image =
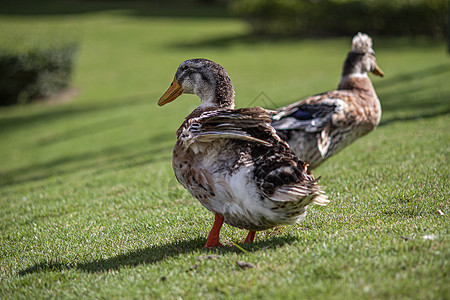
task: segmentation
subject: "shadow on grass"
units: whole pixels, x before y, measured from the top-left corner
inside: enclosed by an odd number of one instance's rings
[[[450,93],[444,89],[439,89],[436,85],[437,82],[444,82],[446,77],[450,76],[450,63],[434,65],[422,69],[400,74],[390,78],[388,77],[381,81],[376,82],[376,90],[381,102],[383,112],[390,112],[394,117],[382,118],[379,126],[385,126],[396,122],[411,121],[436,117],[443,116],[450,114]],[[385,88],[390,88],[387,92],[382,91]]]
[[[424,113],[409,116],[401,117],[395,117],[380,121],[379,127],[390,125],[391,123],[400,122],[410,121],[426,119],[442,116],[444,116],[450,114],[450,109],[445,109],[447,110],[438,111],[430,113]]]
[[[377,88],[383,88],[393,86],[399,84],[408,83],[415,79],[428,78],[432,76],[438,76],[446,73],[450,73],[450,63],[439,64],[427,67],[423,69],[405,73],[400,74],[394,77],[389,78],[386,74],[386,78],[377,82]]]
[[[31,182],[45,179],[55,176],[60,176],[85,170],[96,170],[96,174],[105,173],[119,169],[127,169],[149,164],[156,161],[170,160],[170,155],[163,155],[170,147],[164,144],[151,150],[146,150],[129,154],[133,149],[132,145],[125,145],[121,147],[112,147],[92,152],[87,152],[55,159],[46,163],[36,164],[22,168],[15,169],[11,171],[0,173],[0,186],[6,186]],[[151,145],[153,139],[149,139],[146,143]],[[104,160],[100,158],[109,157]]]
[[[167,144],[176,136],[171,132],[160,132],[147,138],[124,144],[93,150],[86,146],[86,151],[79,153],[57,157],[49,161],[25,166],[6,171],[0,171],[0,186],[6,186],[36,181],[55,176],[59,176],[79,171],[98,168],[100,173],[119,168],[129,168],[147,164],[159,160],[171,159],[167,154],[173,146]],[[86,114],[92,114],[93,120],[98,111],[120,110],[132,106],[146,106],[154,104],[148,103],[147,96],[140,95],[127,98],[122,98],[111,101],[106,104],[98,104],[87,107],[65,107],[51,111],[45,111],[30,115],[14,117],[5,116],[0,121],[0,129],[11,132],[22,127],[30,127],[43,122],[52,122],[60,119],[77,118]],[[37,141],[36,146],[41,147],[64,142],[88,135],[114,130],[128,125],[132,122],[129,116],[123,116],[99,121],[83,125],[82,123],[75,127],[44,137]]]
[[[23,127],[29,127],[44,121],[49,122],[72,117],[78,117],[86,114],[95,113],[99,111],[104,111],[117,110],[134,106],[147,106],[152,104],[148,99],[153,97],[153,95],[143,94],[139,95],[134,95],[127,97],[112,99],[106,103],[96,103],[96,100],[91,100],[92,105],[83,105],[82,107],[72,106],[50,106],[50,109],[42,110],[39,112],[27,115],[13,116],[8,116],[7,113],[3,113],[0,120],[0,128],[4,131],[10,132]]]
[[[158,246],[149,247],[135,250],[109,258],[96,260],[84,263],[63,263],[52,261],[45,261],[29,267],[18,272],[18,276],[25,276],[29,274],[33,274],[43,272],[55,272],[65,270],[78,270],[90,273],[106,272],[111,271],[118,270],[125,267],[135,267],[140,265],[153,264],[168,258],[194,252],[201,250],[206,241],[205,238],[198,237],[193,239],[181,241],[176,241]],[[239,245],[248,252],[253,252],[262,251],[269,249],[277,248],[296,240],[293,236],[288,235],[286,236],[276,237],[257,242],[247,245]],[[205,253],[215,253],[216,255],[232,253],[241,253],[243,251],[234,246],[226,246],[220,248],[204,250]]]
[[[176,42],[169,45],[170,48],[177,49],[181,49],[194,50],[206,48],[217,49],[221,49],[237,45],[243,45],[250,46],[281,43],[286,44],[293,44],[298,45],[304,42],[308,43],[312,41],[318,42],[325,41],[331,37],[335,39],[340,37],[345,40],[349,40],[347,35],[342,37],[334,35],[306,35],[306,34],[299,36],[281,36],[259,35],[248,32],[246,33],[242,33],[212,37],[190,41]],[[301,68],[301,64],[297,67]]]
[[[313,40],[318,46],[322,41],[326,41],[331,38],[335,40],[340,39],[344,45],[348,45],[352,36],[333,33],[323,34],[304,34],[296,36],[282,36],[262,34],[256,34],[248,31],[244,33],[238,33],[211,37],[195,39],[188,41],[177,42],[167,45],[171,48],[176,49],[181,49],[196,50],[205,48],[220,49],[236,45],[244,45],[251,46],[263,44],[275,44],[280,43],[287,44],[292,43],[298,46],[303,42],[309,43]],[[377,38],[377,49],[394,49],[399,50],[403,48],[419,47],[423,49],[432,49],[436,48],[436,40],[432,38],[427,39],[413,38],[386,37],[382,38]],[[434,67],[430,69],[446,69],[445,65]],[[423,76],[420,72],[412,76]],[[347,54],[343,51],[342,55]],[[348,52],[352,49],[348,48]],[[297,66],[301,69],[301,65]]]
[[[175,49],[183,48],[186,49],[211,48],[224,48],[239,44],[240,45],[252,45],[268,43],[274,43],[278,41],[287,42],[285,41],[299,42],[300,38],[288,38],[284,37],[278,38],[274,37],[260,36],[253,35],[249,34],[236,34],[225,36],[216,37],[188,42],[189,41],[184,41],[181,43],[175,43],[169,46]]]
[[[0,15],[43,15],[47,16],[60,15],[79,15],[89,13],[115,11],[119,10],[131,15],[141,17],[165,17],[188,18],[223,18],[230,17],[226,8],[226,3],[207,3],[200,1],[193,0],[187,1],[176,0],[130,1],[104,1],[99,0],[95,1],[71,0],[62,1],[52,0],[41,0],[37,6],[33,0],[4,0],[0,5]]]

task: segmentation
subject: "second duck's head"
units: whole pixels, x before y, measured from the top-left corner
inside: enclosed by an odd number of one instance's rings
[[[384,74],[377,64],[374,50],[372,48],[372,40],[367,34],[359,33],[352,39],[352,51],[348,53],[347,59],[344,64],[342,76],[366,76],[368,72],[372,72],[376,75],[383,77]]]
[[[161,106],[174,100],[182,94],[195,94],[201,98],[201,106],[206,107],[229,108],[234,108],[234,90],[229,77],[224,68],[215,62],[205,59],[190,59],[180,63],[170,87],[160,99],[157,104]]]

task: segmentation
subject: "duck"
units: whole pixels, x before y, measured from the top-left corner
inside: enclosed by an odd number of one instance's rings
[[[200,58],[186,60],[179,65],[171,85],[159,100],[157,105],[162,106],[173,101],[183,94],[196,94],[200,99],[200,105],[187,116],[176,133],[177,139],[173,150],[172,165],[175,176],[179,183],[208,210],[214,214],[214,223],[203,248],[212,248],[222,246],[219,240],[220,231],[224,223],[237,228],[248,230],[244,243],[253,243],[257,231],[266,230],[277,226],[297,223],[305,217],[307,206],[312,203],[325,206],[329,201],[316,179],[307,172],[307,165],[294,154],[287,143],[281,139],[271,125],[270,112],[260,107],[235,109],[234,97],[235,92],[229,76],[222,66],[210,60]]]
[[[359,138],[374,130],[380,122],[382,112],[380,102],[368,74],[370,72],[378,76],[384,77],[384,73],[377,65],[375,53],[372,47],[372,38],[366,34],[359,33],[352,38],[352,49],[348,54],[343,66],[341,78],[337,90],[322,93],[280,108],[273,112],[272,119],[272,125],[276,130],[279,136],[289,144],[293,152],[309,164],[309,170],[313,170],[319,166],[326,160]]]

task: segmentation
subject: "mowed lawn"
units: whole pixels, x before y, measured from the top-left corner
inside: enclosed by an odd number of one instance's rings
[[[215,250],[202,250],[214,216],[177,183],[171,168],[171,154],[176,130],[187,114],[200,103],[195,96],[186,95],[161,108],[155,104],[168,87],[179,64],[185,59],[201,57],[216,61],[226,68],[236,88],[236,107],[261,105],[270,108],[284,105],[304,97],[336,88],[351,38],[274,40],[248,38],[245,22],[222,16],[220,9],[165,8],[112,6],[105,10],[97,3],[69,1],[74,13],[50,6],[35,15],[12,10],[0,15],[0,27],[4,30],[41,30],[46,32],[65,30],[81,41],[73,84],[77,94],[71,101],[0,108],[0,299],[65,298],[193,298],[380,299],[449,299],[450,242],[449,163],[450,59],[444,42],[427,39],[373,37],[379,65],[387,75],[382,79],[371,76],[383,106],[383,117],[378,129],[356,142],[315,170],[331,201],[327,207],[310,206],[305,222],[294,226],[284,226],[258,233],[254,245],[242,244],[247,232],[225,225],[220,238],[225,247]],[[236,261],[252,263],[253,268],[241,268]]]

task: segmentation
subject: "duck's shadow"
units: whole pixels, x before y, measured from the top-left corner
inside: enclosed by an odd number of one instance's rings
[[[79,270],[90,273],[105,272],[118,270],[124,267],[131,267],[149,264],[153,264],[168,258],[184,254],[201,251],[206,239],[197,237],[192,239],[172,242],[165,244],[135,250],[108,258],[82,263],[67,263],[48,260],[35,264],[18,272],[19,277],[40,272],[52,272],[66,270]],[[239,246],[247,252],[254,252],[277,248],[296,240],[295,236],[285,235],[284,236],[267,239],[250,244],[242,244]],[[213,252],[214,254],[243,253],[238,247],[231,245],[213,249],[204,249],[205,254]]]

